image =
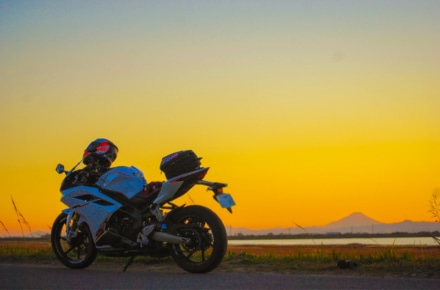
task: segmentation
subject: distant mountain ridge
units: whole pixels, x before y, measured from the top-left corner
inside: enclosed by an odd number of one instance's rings
[[[375,224],[379,224],[381,223],[359,212],[355,212],[346,217],[343,218],[337,221],[329,223],[324,227],[331,228],[340,228],[356,226],[370,226]]]
[[[294,225],[288,228],[275,228],[254,230],[245,228],[227,228],[228,235],[235,235],[239,233],[247,235],[265,235],[271,233],[276,235],[279,234],[302,234],[306,233],[313,234],[357,233],[378,234],[384,234],[400,232],[408,233],[431,232],[440,231],[440,224],[433,222],[426,222],[422,221],[418,222],[407,220],[401,222],[388,224],[382,223],[359,212],[355,212],[341,219],[323,226],[317,226],[300,228]]]

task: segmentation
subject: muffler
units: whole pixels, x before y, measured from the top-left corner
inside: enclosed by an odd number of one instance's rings
[[[148,237],[151,239],[156,241],[160,241],[165,242],[177,244],[185,244],[190,242],[192,240],[189,238],[187,238],[169,234],[168,233],[160,232],[154,232]]]

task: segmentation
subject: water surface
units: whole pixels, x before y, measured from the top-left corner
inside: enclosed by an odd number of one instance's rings
[[[341,245],[354,244],[377,245],[401,245],[424,246],[434,246],[439,244],[431,237],[398,237],[394,238],[390,237],[380,237],[376,238],[339,238],[297,239],[264,239],[242,240],[230,240],[227,242],[231,245]]]

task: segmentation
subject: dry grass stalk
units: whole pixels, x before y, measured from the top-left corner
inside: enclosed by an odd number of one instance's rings
[[[1,220],[0,223],[1,227],[2,225],[3,230],[7,232],[7,233],[10,238],[11,236],[9,232],[5,225]]]
[[[436,189],[433,193],[429,203],[430,207],[429,213],[430,212],[435,221],[440,223],[440,190],[438,189]],[[440,238],[438,237],[432,236],[435,241],[440,244]]]
[[[434,218],[435,222],[440,222],[440,190],[438,189],[436,189],[433,193],[429,203],[430,207],[429,214],[430,212],[433,218]]]
[[[18,223],[19,223],[23,238],[24,236],[23,228],[22,224],[27,226],[31,237],[32,237],[32,233],[30,224],[27,222],[23,215],[18,209],[14,201],[12,196],[11,195],[11,200],[13,204],[15,212],[16,212],[17,218]]]

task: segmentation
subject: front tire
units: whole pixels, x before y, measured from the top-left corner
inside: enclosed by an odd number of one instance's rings
[[[61,213],[56,219],[53,224],[51,232],[51,238],[52,248],[57,258],[67,267],[75,269],[82,269],[87,267],[94,262],[97,255],[97,251],[94,245],[92,235],[89,228],[85,223],[78,226],[77,235],[67,242],[66,231],[67,214]]]
[[[211,271],[217,267],[223,259],[227,249],[227,238],[225,229],[223,224],[217,215],[208,208],[201,206],[189,206],[178,209],[170,214],[169,220],[176,228],[176,234],[191,239],[191,242],[186,244],[173,244],[172,258],[180,268],[192,273],[205,273]]]

